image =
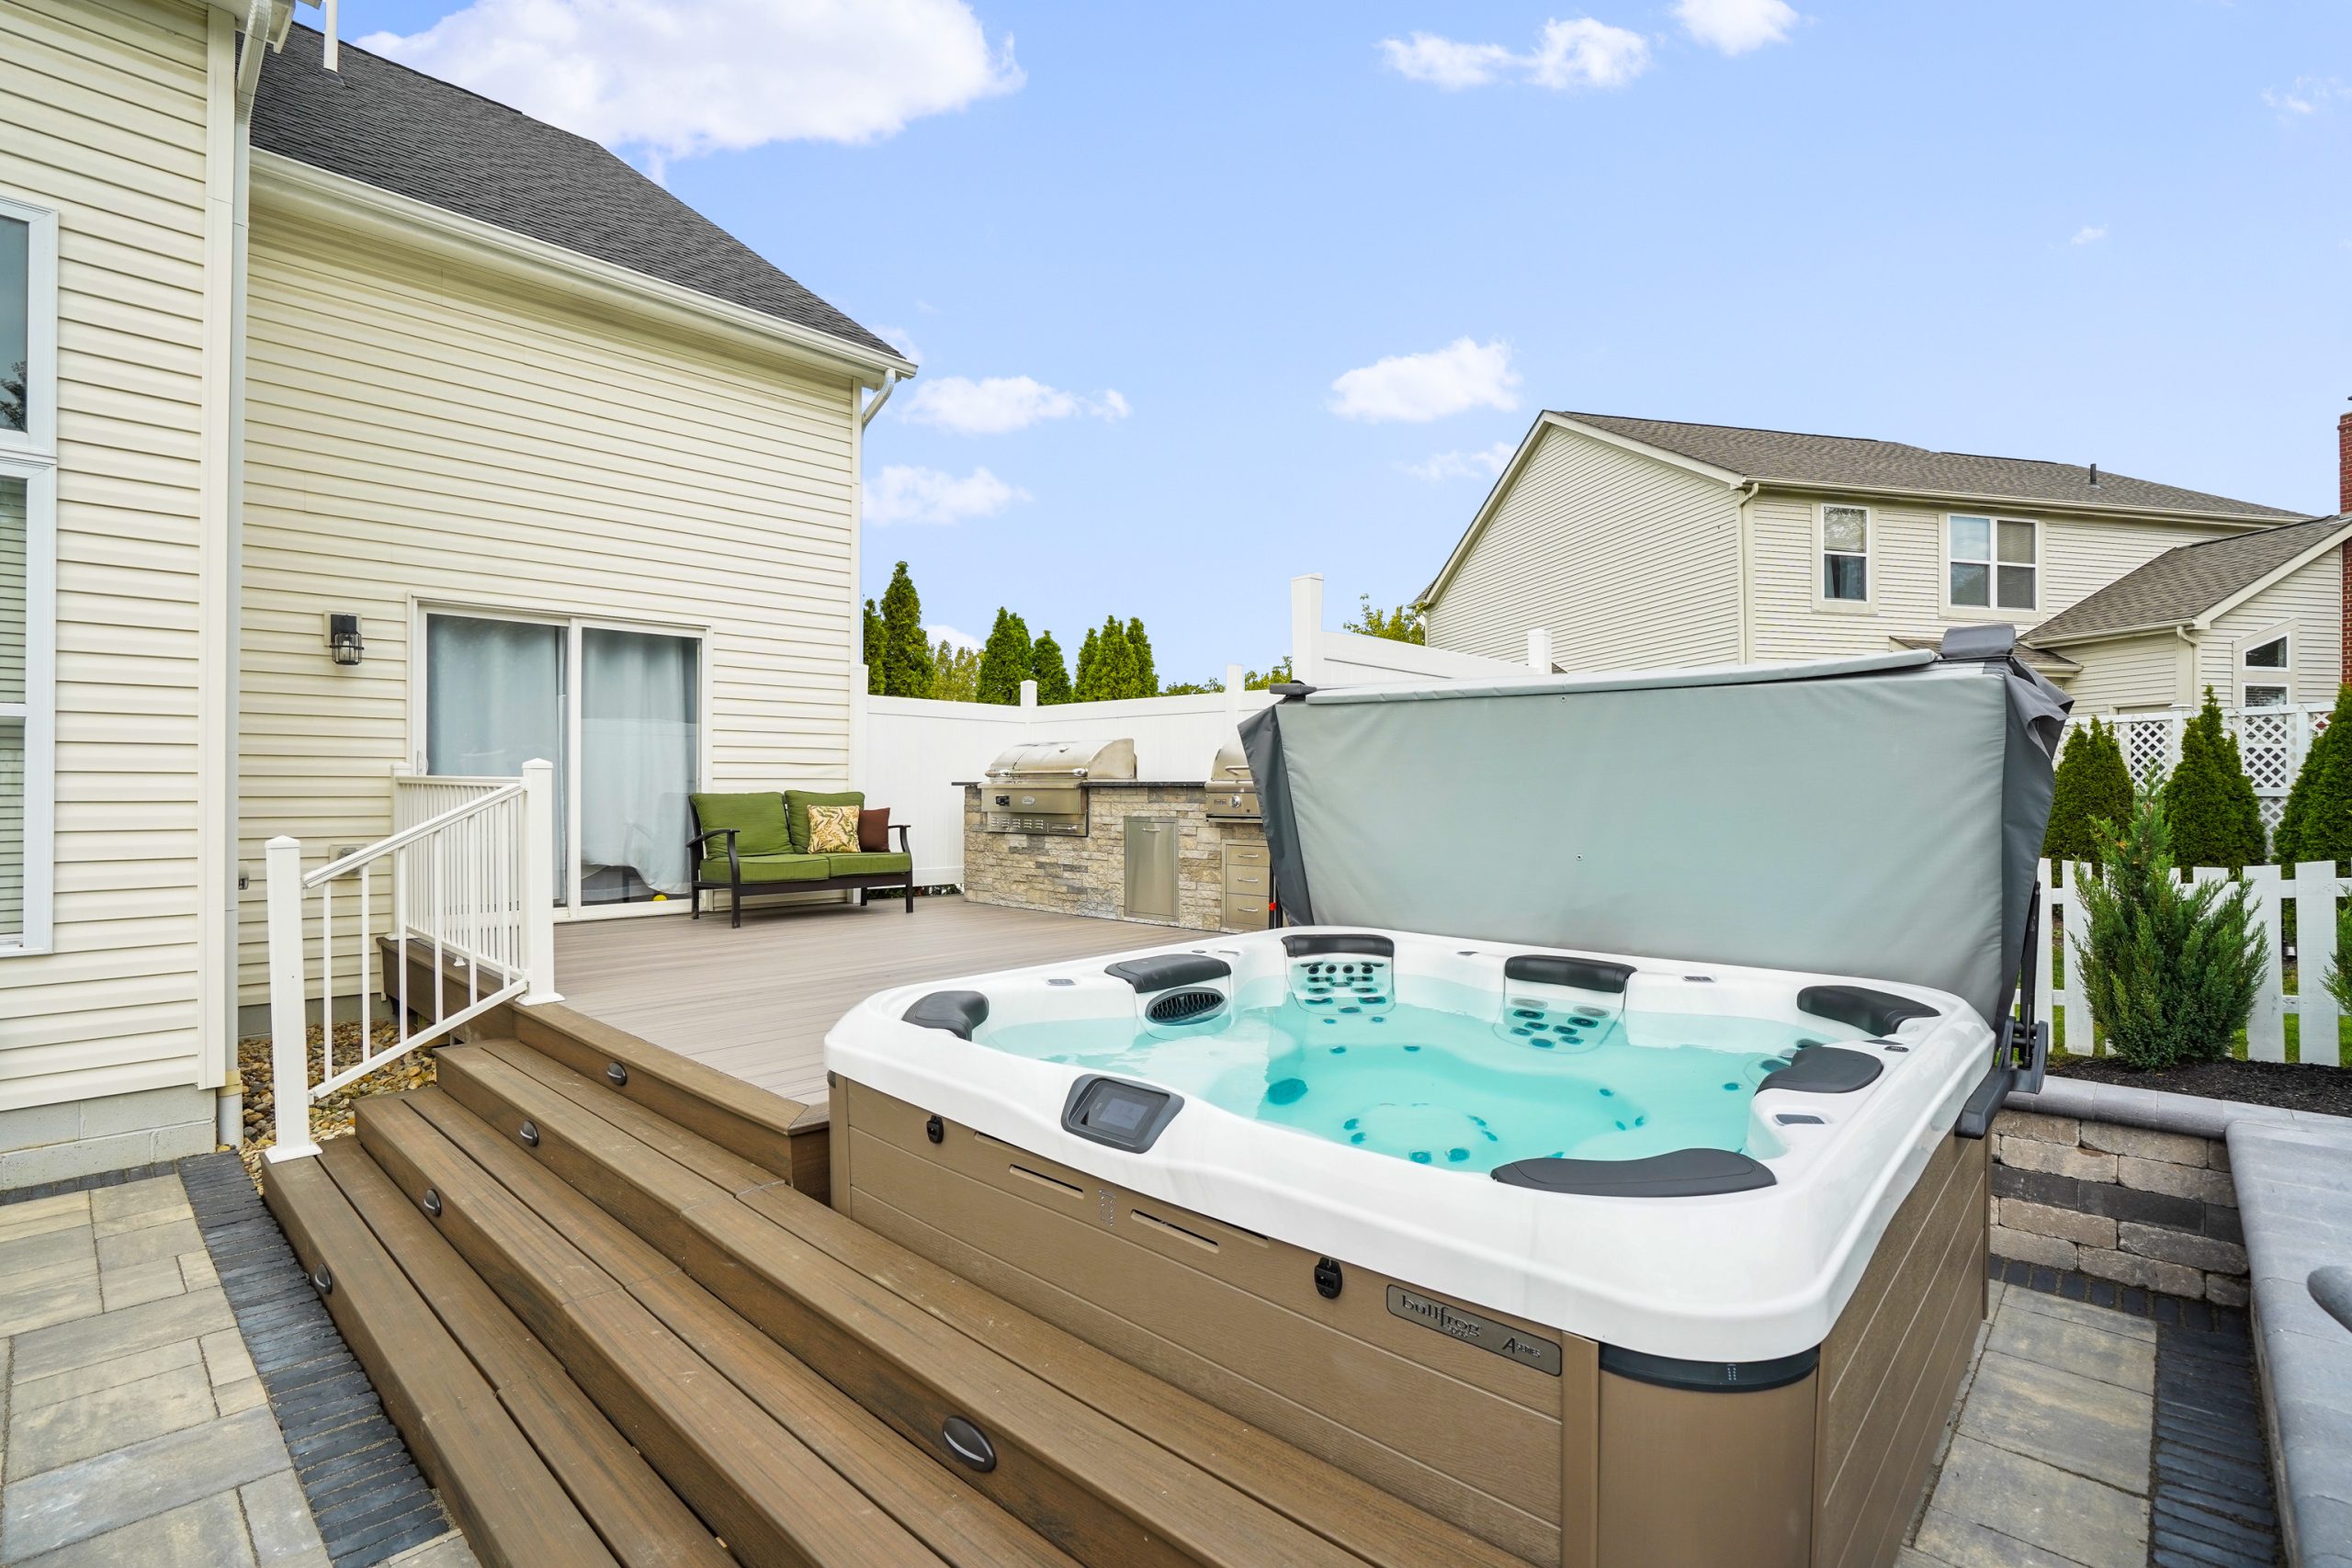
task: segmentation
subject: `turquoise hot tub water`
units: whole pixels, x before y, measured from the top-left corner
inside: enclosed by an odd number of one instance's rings
[[[1781,1150],[1750,1146],[1749,1104],[1759,1082],[1804,1046],[1833,1037],[1829,1031],[1763,1020],[1641,1012],[1623,1014],[1595,1005],[1507,1001],[1500,1013],[1494,995],[1437,980],[1408,980],[1409,1001],[1387,996],[1385,975],[1375,988],[1355,984],[1295,995],[1278,979],[1246,987],[1232,1006],[1200,1022],[1171,1025],[1095,1019],[982,1024],[976,1041],[1005,1053],[1150,1082],[1255,1120],[1389,1156],[1475,1174],[1526,1157],[1628,1159],[1696,1146],[1736,1150],[1765,1158]]]

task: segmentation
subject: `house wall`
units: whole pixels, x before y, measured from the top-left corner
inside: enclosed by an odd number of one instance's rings
[[[2193,649],[2170,630],[2149,635],[2069,646],[2061,651],[2081,664],[2081,671],[2064,682],[2078,715],[2109,714],[2120,709],[2178,705],[2188,701]]]
[[[1427,618],[1429,646],[1515,662],[1523,660],[1529,628],[1549,627],[1555,664],[1569,671],[1728,662],[1739,657],[1739,592],[1735,497],[1725,485],[1577,433],[1547,427]]]
[[[212,1093],[225,1057],[207,978],[202,836],[206,769],[225,766],[203,728],[212,706],[199,632],[225,592],[206,540],[223,514],[225,357],[207,351],[226,315],[227,163],[233,47],[226,18],[164,0],[8,0],[0,20],[0,193],[59,211],[56,683],[53,953],[0,958],[0,1189],[173,1158],[212,1146]]]
[[[1771,662],[1886,651],[1894,635],[1938,636],[1952,626],[1984,620],[2010,621],[2025,630],[2168,549],[2230,533],[2225,527],[2143,520],[2072,518],[2019,506],[2006,514],[2038,520],[2042,525],[2041,604],[2034,615],[2003,612],[1963,618],[1946,615],[1941,608],[1944,566],[1942,531],[1949,508],[1765,491],[1746,504],[1753,574],[1753,659]],[[1823,500],[1871,507],[1871,599],[1865,606],[1816,604],[1819,572],[1815,524],[1816,507]]]
[[[771,787],[845,780],[850,767],[850,678],[857,657],[854,552],[857,431],[853,385],[573,308],[560,299],[280,217],[256,185],[252,241],[241,735],[242,860],[257,873],[241,902],[241,994],[250,1007],[265,1000],[262,845],[277,833],[301,838],[307,864],[389,832],[388,773],[411,755],[412,615],[421,601],[708,627],[705,707],[710,787]],[[363,616],[365,662],[338,669],[324,649],[322,615],[332,609]]]
[[[2194,688],[2184,700],[2201,701],[2204,686],[2211,684],[2223,705],[2234,705],[2240,677],[2237,666],[2242,651],[2283,629],[2290,632],[2295,702],[2331,705],[2342,677],[2343,576],[2338,551],[2330,551],[2220,616],[2199,641]]]

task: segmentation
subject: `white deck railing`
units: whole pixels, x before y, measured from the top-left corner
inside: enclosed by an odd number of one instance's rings
[[[534,760],[519,780],[431,780],[457,796],[437,812],[400,827],[385,839],[305,874],[299,840],[274,838],[266,848],[268,970],[277,1136],[269,1159],[315,1155],[309,1113],[315,1101],[507,1001],[537,1004],[560,999],[554,986],[553,771],[550,763]],[[358,1044],[339,1065],[333,1038],[339,976],[357,996]],[[307,1047],[313,972],[324,1041],[321,1068],[313,1078]],[[431,957],[429,996],[411,997],[411,956]],[[396,1032],[390,1044],[374,1048],[379,990],[389,998],[381,1012]],[[459,971],[465,976],[463,998],[455,996]],[[374,979],[390,962],[388,985]],[[389,955],[379,949],[379,935],[392,944]],[[307,903],[316,894],[315,927]],[[402,791],[395,783],[396,823]]]

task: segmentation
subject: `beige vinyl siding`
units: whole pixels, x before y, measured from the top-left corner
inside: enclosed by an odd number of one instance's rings
[[[2059,650],[2082,665],[2080,671],[2064,682],[2077,715],[2109,714],[2123,709],[2177,705],[2186,700],[2190,648],[2170,630],[2158,633],[2070,646]]]
[[[576,310],[561,301],[273,217],[266,185],[255,194],[250,282],[240,856],[257,871],[266,840],[282,832],[303,840],[307,864],[389,831],[389,772],[412,757],[412,614],[417,604],[605,617],[707,630],[708,784],[718,788],[842,782],[848,771],[854,628],[854,391],[852,385]],[[263,1000],[262,888],[258,875],[240,904],[243,999]],[[367,652],[356,669],[332,665],[323,639],[327,611],[361,615]]]
[[[1765,491],[1747,504],[1753,564],[1754,659],[1777,662],[1886,651],[1894,636],[1934,636],[1952,626],[1984,620],[2011,620],[2022,629],[2058,612],[2167,549],[2229,533],[2219,526],[2055,516],[2023,508],[1977,513],[2026,518],[2041,524],[2040,604],[2035,613],[1981,612],[1963,618],[1943,611],[1945,509],[1849,496],[1823,497]],[[1865,606],[1818,604],[1815,509],[1824,500],[1870,508],[1870,603]]]
[[[2237,666],[2242,651],[2282,629],[2290,634],[2291,671],[2279,672],[2278,683],[2290,684],[2295,703],[2331,705],[2336,695],[2342,671],[2342,570],[2337,551],[2329,551],[2220,616],[2201,637],[2198,646],[2196,688],[2190,699],[2201,703],[2204,687],[2210,683],[2224,705],[2235,705],[2243,679]]]
[[[1429,615],[1429,642],[1435,647],[1517,662],[1524,658],[1528,629],[1549,628],[1555,664],[1571,671],[1734,661],[1739,648],[1738,561],[1734,493],[1723,484],[1575,432],[1547,427]]]
[[[201,7],[140,0],[6,0],[0,22],[0,193],[60,211],[54,909],[53,953],[0,959],[0,1110],[204,1081],[198,1011],[198,627],[203,504],[209,71],[227,64],[208,53],[210,25]]]

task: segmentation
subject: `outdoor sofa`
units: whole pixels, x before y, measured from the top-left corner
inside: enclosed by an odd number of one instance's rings
[[[740,927],[743,897],[751,895],[856,890],[861,907],[873,887],[903,887],[907,912],[912,913],[913,880],[908,826],[888,823],[896,848],[831,852],[811,851],[810,807],[865,807],[862,792],[793,790],[780,792],[695,793],[690,796],[696,826],[688,849],[695,868],[692,887],[693,918],[699,919],[705,892],[727,891],[730,896],[730,926]]]

